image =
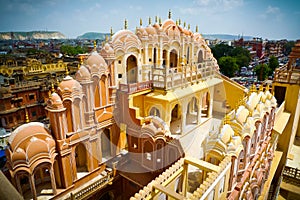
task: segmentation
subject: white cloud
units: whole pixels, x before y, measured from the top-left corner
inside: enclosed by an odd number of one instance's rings
[[[280,9],[278,7],[274,7],[269,5],[267,8],[266,13],[269,14],[275,14],[280,13]]]
[[[243,5],[244,4],[244,0],[196,0],[193,2],[194,6],[193,7],[181,8],[180,7],[180,12],[183,14],[197,15],[198,14],[201,12],[204,12],[208,14],[213,14],[222,12],[226,12],[234,9]]]
[[[269,5],[266,9],[265,12],[260,15],[260,18],[264,19],[275,20],[278,22],[282,20],[283,15],[280,9],[280,8]]]
[[[129,8],[135,10],[139,11],[143,9],[142,8],[141,6],[134,6],[130,5]]]

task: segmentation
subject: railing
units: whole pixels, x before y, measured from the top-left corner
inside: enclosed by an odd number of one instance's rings
[[[32,87],[40,86],[42,83],[40,82],[32,81],[28,81],[26,82],[17,82],[13,85],[10,86],[12,90],[13,89],[19,89],[27,87],[33,88]]]
[[[285,65],[275,70],[274,79],[274,81],[278,82],[294,84],[300,84],[300,69],[295,68],[291,70],[289,70],[287,69],[287,65]]]
[[[88,186],[73,194],[74,193],[70,193],[70,195],[66,200],[84,199],[88,197],[96,191],[103,187],[107,184],[112,181],[113,177],[113,173],[111,169],[110,168],[106,168],[106,170],[102,172],[102,176],[104,172],[105,173],[103,178],[100,179]]]
[[[287,183],[291,183],[295,185],[300,186],[300,171],[299,169],[286,166],[285,167],[283,171],[283,181]]]
[[[142,82],[126,84],[121,84],[120,82],[119,87],[119,89],[124,92],[128,92],[126,93],[130,94],[138,92],[149,89],[153,88],[152,87],[152,81],[145,81],[147,82]]]
[[[165,66],[154,66],[152,69],[152,73],[153,87],[160,88],[162,88],[166,90],[171,89],[182,86],[185,84],[198,82],[200,80],[206,79],[215,76],[217,71],[214,62],[210,60],[199,63],[197,63],[194,65],[181,66],[173,68],[168,68]]]

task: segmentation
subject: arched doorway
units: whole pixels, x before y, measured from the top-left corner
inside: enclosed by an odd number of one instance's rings
[[[80,143],[76,146],[75,153],[75,157],[77,173],[82,172],[88,172],[87,163],[87,158],[86,160],[87,154],[87,152],[85,147],[84,144]]]
[[[202,50],[199,50],[198,55],[198,63],[202,63],[204,61],[203,52]]]
[[[201,117],[208,117],[209,115],[210,103],[210,99],[209,92],[205,92],[202,98],[202,102],[201,113]]]
[[[198,109],[197,100],[194,96],[188,104],[187,111],[186,121],[186,125],[191,124],[197,124],[198,118]]]
[[[42,195],[45,196],[52,196],[55,192],[54,193],[54,188],[52,188],[51,181],[53,181],[55,184],[55,180],[52,180],[51,179],[50,171],[51,165],[47,163],[48,164],[45,163],[41,164],[37,167],[35,169],[33,173],[35,186],[36,194],[38,196]],[[56,187],[55,185],[54,187]],[[52,172],[53,174],[53,171]],[[53,177],[54,179],[54,176]]]
[[[126,64],[127,80],[128,85],[130,83],[136,83],[137,81],[137,72],[138,74],[137,70],[138,66],[137,65],[137,59],[134,55],[130,55],[127,59]]]
[[[174,48],[170,53],[170,68],[174,68],[172,67],[176,68],[177,66],[177,60],[178,56],[176,51]]]
[[[111,141],[110,130],[106,128],[105,128],[102,133],[101,136],[101,143],[102,157],[102,161],[106,161],[108,159],[112,156],[111,149]]]
[[[29,177],[30,176],[27,172],[21,173],[17,172],[19,173],[14,176],[17,176],[17,181],[19,181],[19,183],[21,191],[19,191],[23,196],[24,198],[28,196],[30,198],[32,198],[33,197],[30,186]]]
[[[178,109],[180,109],[178,104],[176,104],[173,109],[172,108],[171,114],[170,129],[172,134],[179,134],[181,131],[181,122],[180,118],[181,118],[180,114],[180,110]]]

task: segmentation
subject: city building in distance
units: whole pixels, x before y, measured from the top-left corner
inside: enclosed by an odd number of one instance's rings
[[[292,52],[289,64],[275,73],[275,86],[261,85],[258,89],[254,84],[249,90],[221,74],[216,60],[202,35],[198,31],[198,26],[194,33],[189,26],[179,20],[172,20],[170,11],[168,18],[164,21],[156,16],[154,23],[150,17],[147,25],[143,25],[142,19],[134,32],[127,29],[127,19],[123,29],[111,34],[98,53],[95,43],[93,50],[87,55],[83,55],[75,75],[70,75],[68,68],[60,81],[51,88],[45,97],[45,112],[49,120],[49,126],[41,122],[28,122],[18,127],[9,135],[6,151],[8,177],[18,193],[26,199],[50,198],[55,199],[225,199],[266,199],[275,195],[278,188],[273,178],[281,177],[281,173],[277,174],[279,166],[283,170],[287,152],[287,133],[298,137],[299,102],[290,101],[291,93],[282,97],[283,90],[299,93],[299,66],[297,62],[298,48]],[[286,70],[292,73],[287,82],[282,83]],[[293,104],[295,110],[288,108]]]

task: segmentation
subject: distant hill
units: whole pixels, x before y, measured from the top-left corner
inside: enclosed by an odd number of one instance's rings
[[[225,40],[238,40],[241,36],[236,35],[224,34],[203,34],[203,36],[205,39],[209,39],[214,40],[214,39]],[[76,38],[79,39],[96,39],[105,40],[105,35],[111,36],[110,35],[109,33],[108,33],[88,32],[81,35]],[[254,38],[251,36],[243,36],[244,40],[251,40]]]
[[[214,39],[225,40],[237,40],[241,38],[241,36],[239,35],[222,34],[221,34],[202,34],[205,39],[209,39],[214,40]],[[253,36],[243,36],[243,39],[246,40],[252,40],[253,38]]]
[[[32,31],[28,32],[0,32],[0,40],[8,40],[13,39],[17,40],[34,39],[66,39],[65,35],[57,31]]]
[[[84,34],[77,37],[77,39],[96,39],[105,40],[105,36],[107,35],[110,36],[110,34],[108,33],[104,33],[90,32],[86,32],[88,33],[84,33]]]

